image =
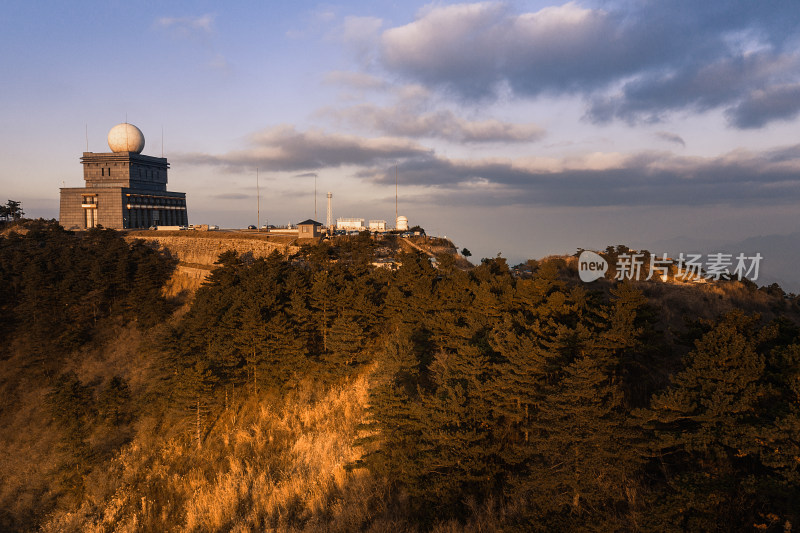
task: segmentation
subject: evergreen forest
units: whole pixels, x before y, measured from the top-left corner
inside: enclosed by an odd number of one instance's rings
[[[512,268],[502,257],[484,259],[464,270],[450,253],[438,256],[435,267],[425,254],[397,254],[397,270],[373,266],[377,242],[367,234],[302,247],[298,253],[257,258],[226,251],[201,287],[186,299],[167,297],[163,289],[178,262],[166,251],[103,228],[72,234],[53,222],[30,221],[0,238],[0,530],[8,531],[773,531],[800,529],[800,312],[796,296],[738,280],[710,283],[579,281],[573,257],[549,257]]]

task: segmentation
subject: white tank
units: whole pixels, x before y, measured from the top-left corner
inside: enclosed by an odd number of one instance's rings
[[[407,231],[408,229],[408,220],[406,216],[397,216],[396,223],[396,229],[400,231]]]

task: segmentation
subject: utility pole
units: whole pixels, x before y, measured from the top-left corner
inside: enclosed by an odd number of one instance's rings
[[[261,226],[260,223],[260,199],[259,176],[259,170],[257,166],[257,181],[257,231],[260,231]]]

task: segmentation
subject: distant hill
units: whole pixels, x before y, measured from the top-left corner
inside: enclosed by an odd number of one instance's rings
[[[680,252],[689,253],[729,253],[735,256],[741,252],[749,256],[760,253],[763,258],[761,262],[760,274],[756,283],[761,286],[777,283],[787,292],[800,293],[800,231],[787,234],[777,234],[752,237],[737,241],[722,243],[715,243],[705,239],[683,236],[652,243],[643,243],[639,247],[658,254],[666,252],[672,257],[676,257]]]

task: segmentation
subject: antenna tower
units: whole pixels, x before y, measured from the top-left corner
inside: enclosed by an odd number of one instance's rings
[[[329,235],[332,227],[332,193],[328,191],[327,196],[327,227],[329,231]]]

